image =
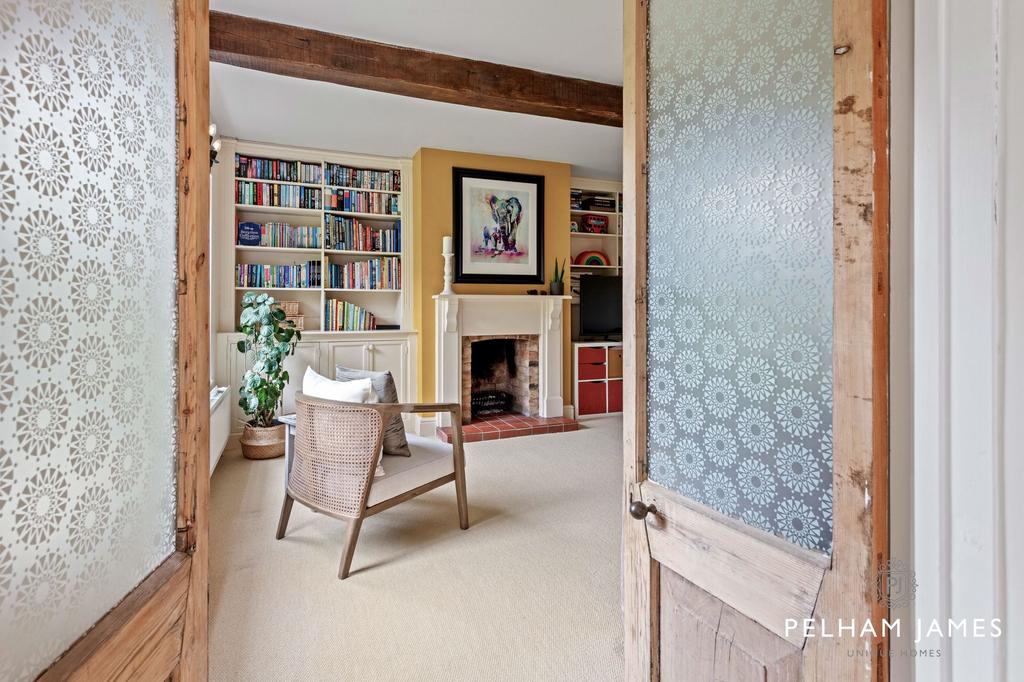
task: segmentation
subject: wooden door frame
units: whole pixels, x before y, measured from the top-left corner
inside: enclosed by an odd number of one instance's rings
[[[208,592],[209,422],[209,277],[208,254],[209,232],[209,75],[208,0],[176,0],[177,51],[177,137],[178,141],[177,250],[178,295],[177,304],[178,362],[177,438],[178,436],[176,550],[40,676],[42,680],[80,679],[85,680],[207,680],[208,671]]]
[[[888,0],[833,0],[834,77],[834,279],[833,370],[834,379],[833,550],[813,610],[814,619],[855,618],[858,623],[870,619],[879,633],[888,610],[872,589],[888,558],[888,438],[889,174],[888,159],[889,75]],[[646,523],[635,521],[626,511],[631,500],[642,498],[641,483],[645,480],[646,434],[647,236],[646,216],[647,38],[648,0],[624,0],[624,300],[633,302],[625,314],[624,459],[625,481],[623,497],[625,670],[627,680],[659,680],[659,612],[652,594],[660,590],[660,564],[652,559]],[[809,638],[803,642],[803,679],[888,680],[888,641],[882,636],[868,641],[872,657],[850,657],[833,639]],[[686,505],[680,495],[671,501]]]

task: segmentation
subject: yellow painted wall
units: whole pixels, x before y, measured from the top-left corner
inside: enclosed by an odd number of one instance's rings
[[[454,284],[455,292],[466,294],[521,294],[530,289],[546,288],[553,273],[554,259],[568,259],[570,251],[569,222],[569,199],[571,168],[568,164],[427,148],[421,148],[413,158],[414,204],[414,272],[412,292],[414,325],[419,334],[417,364],[420,401],[433,401],[435,397],[435,360],[434,297],[443,287],[442,236],[453,234],[453,207],[452,168],[458,167],[539,175],[545,176],[544,247],[545,284],[516,285]],[[571,380],[571,337],[569,304],[566,300],[563,311],[563,401],[567,405],[572,403]],[[569,284],[567,273],[564,287],[568,292]]]

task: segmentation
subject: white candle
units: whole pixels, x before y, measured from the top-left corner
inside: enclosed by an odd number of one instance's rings
[[[443,236],[442,251],[443,254],[449,254],[453,253],[452,248],[452,237],[447,235]]]

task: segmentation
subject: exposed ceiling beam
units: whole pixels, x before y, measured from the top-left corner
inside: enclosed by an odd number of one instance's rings
[[[210,11],[210,60],[277,74],[462,105],[622,127],[622,86],[613,85],[371,41],[221,12]]]

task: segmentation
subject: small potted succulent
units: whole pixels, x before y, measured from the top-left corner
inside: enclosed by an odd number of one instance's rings
[[[253,353],[253,365],[242,377],[239,405],[248,417],[240,443],[244,457],[251,459],[267,459],[284,455],[285,427],[281,424],[275,424],[276,416],[289,375],[283,364],[286,357],[293,354],[301,333],[277,306],[274,298],[264,293],[245,292],[242,299],[239,329],[247,337],[237,343],[237,350],[244,354]]]
[[[566,259],[562,260],[561,267],[556,257],[554,263],[554,272],[549,287],[549,291],[551,295],[558,296],[564,295],[564,279]]]

